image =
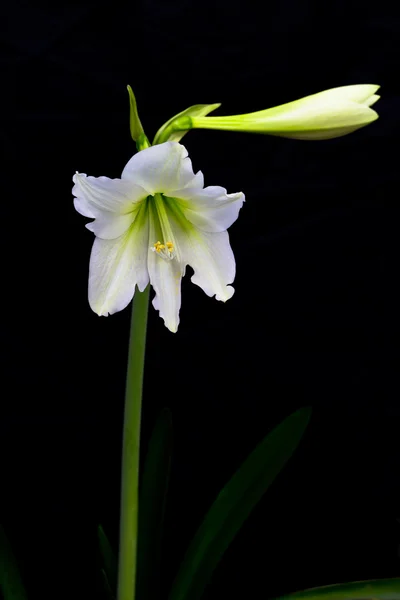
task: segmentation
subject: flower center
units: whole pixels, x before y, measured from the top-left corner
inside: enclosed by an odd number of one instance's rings
[[[152,220],[151,235],[154,235],[153,239],[159,237],[160,239],[169,240],[163,242],[157,241],[149,248],[161,258],[165,260],[171,260],[175,258],[179,259],[179,252],[175,241],[163,195],[159,192],[153,196],[149,197],[149,203],[150,217]]]
[[[160,257],[166,260],[172,260],[175,256],[174,248],[174,244],[170,241],[163,244],[159,241],[156,241],[151,248],[152,251],[157,253]]]

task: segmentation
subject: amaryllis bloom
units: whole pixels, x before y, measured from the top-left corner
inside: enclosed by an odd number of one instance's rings
[[[181,279],[188,264],[194,269],[191,281],[201,287],[208,296],[216,296],[216,300],[227,301],[235,292],[231,285],[235,276],[235,262],[227,230],[236,219],[244,201],[244,193],[228,194],[224,188],[217,186],[204,187],[204,178],[201,172],[194,174],[187,150],[178,142],[167,142],[143,150],[134,155],[124,168],[121,178],[93,177],[80,173],[75,173],[73,191],[75,208],[81,214],[94,220],[85,226],[95,234],[89,268],[89,303],[94,312],[103,317],[126,308],[135,293],[135,285],[142,292],[150,282],[155,292],[153,304],[170,331],[177,332],[181,300]]]

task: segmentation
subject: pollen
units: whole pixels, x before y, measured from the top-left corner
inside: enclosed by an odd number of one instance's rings
[[[166,242],[166,247],[167,245],[168,250],[172,252],[174,249],[174,244],[171,242]]]

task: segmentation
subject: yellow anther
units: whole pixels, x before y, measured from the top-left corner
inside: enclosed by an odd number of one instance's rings
[[[157,242],[153,244],[154,249],[158,252],[159,252],[164,249],[165,249],[165,245],[163,243],[162,245],[160,241],[157,241]]]
[[[152,251],[157,253],[160,257],[164,259],[170,260],[175,257],[174,256],[174,244],[171,242],[166,242],[166,244],[162,244],[160,241],[156,241],[151,247]]]

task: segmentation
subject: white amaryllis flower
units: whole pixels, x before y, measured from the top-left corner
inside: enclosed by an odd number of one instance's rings
[[[133,156],[123,170],[121,179],[98,178],[76,173],[73,178],[74,206],[79,213],[95,220],[85,226],[96,235],[91,254],[89,272],[89,303],[95,313],[106,316],[125,308],[134,295],[135,285],[142,292],[150,282],[155,291],[153,305],[159,312],[169,330],[177,332],[181,300],[181,279],[188,264],[195,270],[191,280],[203,289],[206,294],[222,301],[228,300],[235,293],[232,284],[235,276],[235,260],[229,241],[227,229],[237,218],[244,201],[244,193],[227,194],[224,188],[217,186],[204,187],[204,178],[201,172],[194,174],[187,150],[178,142],[167,142],[142,150]]]

